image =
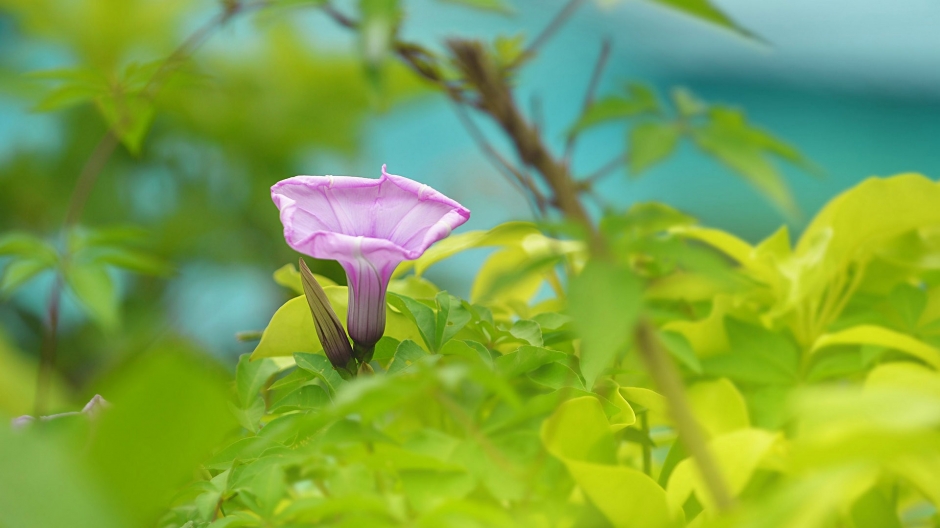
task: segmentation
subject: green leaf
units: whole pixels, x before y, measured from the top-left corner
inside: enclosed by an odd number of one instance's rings
[[[105,329],[114,329],[118,322],[118,298],[115,286],[105,267],[99,264],[93,263],[73,263],[66,271],[66,280],[70,288],[90,317]]]
[[[572,387],[579,390],[586,390],[580,377],[571,367],[559,362],[553,362],[541,366],[532,371],[527,374],[528,378],[537,383],[556,390],[566,387]]]
[[[295,265],[290,263],[283,266],[274,272],[273,278],[276,283],[291,290],[297,294],[302,295],[304,294],[300,273]],[[318,274],[313,274],[318,283],[323,287],[330,286],[336,286],[335,282],[328,278]]]
[[[494,362],[495,367],[502,376],[509,379],[531,372],[544,365],[556,362],[564,364],[568,361],[569,355],[563,352],[557,351],[535,346],[522,346],[513,352],[497,357]]]
[[[251,355],[252,359],[283,356],[291,356],[296,352],[306,351],[311,352],[321,351],[322,347],[316,334],[314,323],[305,296],[299,296],[288,301],[277,310],[262,334],[261,340]]]
[[[797,208],[792,196],[782,177],[777,169],[766,155],[763,147],[755,141],[743,123],[731,120],[720,120],[713,117],[706,125],[693,129],[692,138],[700,149],[711,155],[743,177],[765,195],[784,212],[792,217],[797,217]],[[715,112],[714,108],[710,114],[714,117]]]
[[[410,317],[417,327],[424,342],[429,350],[435,351],[437,343],[437,316],[431,308],[420,302],[405,296],[389,293],[387,297],[389,303],[398,310]]]
[[[683,335],[674,332],[664,331],[659,333],[661,341],[672,356],[678,360],[693,372],[697,374],[702,374],[702,365],[695,353]]]
[[[471,320],[471,314],[463,305],[460,299],[450,295],[446,292],[439,292],[436,297],[438,308],[436,319],[435,338],[432,350],[436,351],[440,350],[441,346],[448,341],[464,327]]]
[[[249,404],[245,404],[238,406],[234,405],[230,405],[230,410],[240,425],[252,433],[256,433],[260,430],[259,423],[266,410],[265,404],[262,397],[258,396]]]
[[[542,424],[541,437],[547,450],[556,457],[562,460],[576,483],[614,526],[632,528],[662,528],[674,525],[679,515],[679,508],[669,509],[665,491],[648,476],[632,468],[613,465],[615,445],[607,420],[600,402],[595,397],[580,397],[562,403],[551,417]]]
[[[165,261],[138,251],[116,247],[109,247],[81,253],[95,262],[149,275],[164,276],[171,272],[172,267]]]
[[[712,381],[704,381],[696,383],[687,389],[687,397],[693,413],[709,437],[715,437],[741,429],[749,428],[750,423],[747,406],[743,397],[734,385],[728,380],[723,378]]]
[[[335,395],[338,390],[346,382],[333,367],[328,358],[319,354],[297,353],[294,356],[297,367],[313,374],[319,378],[325,385],[331,396]]]
[[[940,350],[924,342],[907,335],[882,327],[871,325],[863,325],[854,327],[838,332],[820,336],[813,344],[809,354],[814,354],[826,347],[837,345],[873,345],[882,346],[912,355],[930,365],[936,369],[940,369]]]
[[[659,105],[656,95],[648,86],[637,83],[632,83],[627,86],[627,94],[623,96],[607,96],[594,101],[572,128],[569,134],[576,134],[587,129],[603,123],[615,120],[620,120],[645,114],[659,112]]]
[[[132,154],[136,155],[140,153],[143,141],[155,115],[154,103],[147,97],[140,94],[111,93],[105,96],[98,97],[95,101],[100,112],[107,122],[112,131]]]
[[[511,335],[517,338],[525,341],[534,346],[539,347],[543,346],[543,338],[541,328],[539,324],[532,320],[527,320],[523,319],[515,322],[510,329]]]
[[[290,392],[271,404],[271,412],[283,412],[291,410],[313,410],[322,408],[330,403],[330,397],[322,387],[315,385],[304,385]]]
[[[633,331],[633,325],[638,313],[642,296],[640,282],[628,268],[601,261],[590,261],[578,276],[572,280],[569,296],[569,307],[576,331],[582,337],[581,370],[587,387],[593,387],[595,380],[606,369],[611,367],[618,352],[624,348]]]
[[[747,38],[754,39],[760,41],[761,39],[749,31],[740,26],[724,13],[707,0],[649,0],[651,1],[703,21],[731,31]]]
[[[638,175],[650,167],[667,158],[674,150],[681,136],[681,130],[675,123],[665,122],[645,122],[634,127],[629,134],[627,156],[629,168],[634,175]]]
[[[732,318],[726,318],[723,323],[728,335],[729,345],[726,352],[703,359],[702,364],[706,374],[714,376],[725,376],[744,383],[795,385],[799,379],[800,359],[800,352],[796,343],[784,334],[741,322]]]
[[[837,275],[845,273],[852,262],[865,262],[883,245],[896,237],[912,230],[940,225],[940,208],[935,206],[940,200],[940,184],[918,174],[902,174],[887,178],[870,178],[833,199],[816,215],[796,244],[793,261],[788,263],[784,270],[788,275],[799,277],[787,293],[782,309],[809,298],[818,298]]]
[[[686,118],[697,116],[707,111],[708,105],[700,100],[688,89],[681,87],[677,87],[672,90],[671,95],[673,103],[679,115]]]
[[[488,231],[473,231],[449,236],[430,247],[422,256],[415,260],[402,262],[394,272],[394,276],[399,276],[413,267],[416,276],[421,276],[428,267],[442,260],[469,249],[494,246],[514,246],[520,244],[529,235],[541,233],[532,222],[505,222]]]
[[[39,273],[50,268],[50,264],[42,260],[38,260],[31,258],[18,258],[7,264],[3,271],[0,281],[0,293],[4,296],[12,295],[17,289]]]
[[[249,354],[244,354],[239,357],[235,375],[236,389],[240,406],[244,408],[253,403],[261,390],[274,374],[282,370],[274,359],[267,358],[251,361]]]
[[[710,450],[729,490],[733,496],[739,495],[744,489],[760,463],[778,440],[778,434],[756,429],[742,429],[715,438],[709,442]],[[699,502],[709,508],[715,508],[710,492],[696,468],[692,459],[688,458],[676,465],[669,479],[667,490],[670,505],[674,508],[679,508],[685,503],[690,493],[694,492]]]
[[[387,374],[395,374],[404,371],[422,359],[428,356],[427,352],[424,350],[413,341],[409,340],[405,340],[400,343],[391,362],[388,367]]]
[[[30,258],[45,262],[54,263],[58,261],[58,255],[54,247],[40,238],[24,233],[13,232],[0,236],[0,256],[12,255]]]
[[[565,401],[558,406],[552,416],[542,424],[540,435],[543,443],[550,453],[564,461],[592,462],[602,464],[614,464],[616,445],[601,403],[596,397],[584,396]]]

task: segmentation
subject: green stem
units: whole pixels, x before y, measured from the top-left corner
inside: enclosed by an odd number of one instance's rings
[[[642,443],[643,465],[643,470],[646,475],[651,476],[652,470],[652,448],[646,443]],[[650,431],[648,419],[648,411],[644,411],[640,415],[641,430],[646,438],[650,438]]]
[[[729,511],[733,506],[733,500],[726,483],[709,449],[704,435],[689,406],[680,377],[655,335],[655,331],[648,321],[642,321],[637,325],[635,338],[637,346],[654,382],[668,402],[670,413],[677,430],[679,438],[698,466],[702,479],[719,511]]]

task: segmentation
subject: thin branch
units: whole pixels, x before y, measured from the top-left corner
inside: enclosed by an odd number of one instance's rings
[[[98,176],[110,158],[118,144],[118,138],[110,128],[97,144],[82,169],[77,180],[70,198],[64,224],[66,228],[73,226],[78,222],[93,188]]]
[[[588,190],[601,179],[611,173],[625,163],[626,157],[626,153],[620,154],[606,163],[583,179],[578,182],[579,190]]]
[[[34,415],[38,417],[46,413],[52,378],[52,373],[57,347],[57,335],[63,278],[61,273],[57,273],[51,290],[47,308],[47,320],[41,347],[40,364],[38,369],[36,389],[34,403]]]
[[[141,92],[142,96],[148,99],[155,97],[165,79],[175,70],[178,65],[190,57],[208,38],[216,30],[236,15],[256,10],[268,6],[271,0],[260,0],[249,3],[243,3],[238,0],[231,0],[225,3],[222,11],[190,35],[172,52],[148,81]],[[62,237],[66,236],[68,229],[78,223],[90,195],[99,176],[120,142],[112,127],[98,142],[80,172],[70,197],[63,224]],[[47,402],[56,355],[59,310],[64,281],[60,271],[53,285],[47,307],[47,322],[42,345],[34,405],[37,417],[43,414]],[[69,256],[66,252],[62,259],[68,261]]]
[[[733,500],[724,477],[720,471],[710,451],[700,426],[693,414],[686,398],[682,382],[667,353],[663,349],[655,335],[655,330],[649,322],[643,320],[637,325],[635,338],[637,346],[653,380],[666,400],[680,440],[689,452],[698,467],[701,476],[715,504],[720,511],[727,511],[733,507]]]
[[[585,0],[569,0],[569,2],[563,7],[543,30],[535,38],[532,42],[516,60],[513,66],[517,65],[519,62],[536,54],[537,50],[552,38],[557,31],[561,28]]]
[[[611,42],[608,37],[603,42],[588,84],[585,93],[580,114],[581,117],[586,113],[593,103],[598,86],[610,54]],[[570,134],[567,139],[564,151],[563,159],[565,164],[569,164],[575,148],[578,134]]]
[[[488,141],[482,132],[460,104],[454,103],[454,110],[463,125],[479,148],[486,156],[494,167],[518,190],[527,198],[531,194],[535,201],[535,208],[533,212],[537,214],[545,214],[545,198],[535,186],[531,179],[499,153]]]

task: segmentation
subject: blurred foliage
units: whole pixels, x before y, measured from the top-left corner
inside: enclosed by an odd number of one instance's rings
[[[386,332],[369,363],[375,374],[345,380],[322,352],[297,271],[268,198],[268,187],[324,153],[355,156],[367,115],[424,92],[419,76],[460,93],[465,80],[447,59],[397,40],[404,2],[368,0],[352,4],[350,19],[321,1],[215,2],[92,0],[0,0],[0,14],[17,47],[49,54],[29,76],[17,56],[0,56],[2,95],[50,116],[56,137],[0,158],[0,294],[0,416],[11,417],[31,409],[37,360],[22,352],[40,350],[47,298],[74,300],[82,320],[58,329],[60,357],[49,390],[52,409],[74,408],[77,399],[105,393],[112,406],[93,413],[68,413],[0,427],[0,527],[157,526],[169,528],[283,526],[571,527],[770,526],[815,527],[932,526],[940,522],[940,237],[940,185],[914,173],[867,181],[829,202],[794,245],[785,227],[755,246],[655,202],[605,214],[598,227],[611,255],[592,259],[578,229],[563,223],[514,222],[451,236],[398,269],[389,289]],[[626,167],[636,175],[667,159],[683,137],[743,176],[782,209],[794,214],[793,202],[771,159],[815,170],[794,148],[751,124],[735,108],[704,103],[684,89],[672,92],[668,110],[649,87],[635,83],[588,106],[570,134],[610,121],[628,120]],[[178,266],[201,261],[248,264],[273,271],[286,301],[259,336],[253,352],[240,357],[233,376],[177,335],[161,299]],[[633,339],[636,322],[647,321],[682,375],[685,396],[735,505],[723,512],[678,433],[668,394],[652,384]],[[424,277],[427,269],[464,250],[495,247],[474,278],[469,300],[442,290]],[[291,15],[306,6],[355,31],[358,55],[317,50]],[[479,46],[506,80],[534,55],[520,35]],[[755,39],[706,0],[652,2]],[[317,263],[318,280],[337,314],[344,320],[348,291],[335,265]],[[254,24],[252,34],[219,47],[202,45],[229,24]],[[510,1],[451,0],[471,7],[507,12]],[[412,73],[391,58],[412,56]]]

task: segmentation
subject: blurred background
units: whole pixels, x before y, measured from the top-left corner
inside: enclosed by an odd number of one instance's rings
[[[198,29],[218,15],[222,2],[210,0],[0,0],[0,234],[20,230],[55,242],[79,174],[108,129],[108,110],[71,85],[125,86],[194,35],[206,41],[156,95],[153,115],[145,114],[138,144],[120,144],[95,183],[80,223],[91,228],[133,224],[147,229],[143,247],[173,265],[169,275],[152,277],[110,269],[121,322],[108,328],[91,323],[73,294],[64,295],[57,366],[62,391],[83,399],[91,381],[126,358],[165,340],[191,341],[229,366],[253,345],[235,340],[237,331],[262,329],[288,293],[270,279],[273,271],[298,257],[285,245],[268,187],[295,174],[344,174],[377,177],[384,162],[390,171],[431,185],[470,208],[473,217],[461,230],[487,229],[507,220],[532,218],[524,198],[489,165],[448,103],[399,66],[389,65],[379,88],[363,70],[358,39],[318,10],[290,0],[236,18],[206,36]],[[765,42],[749,40],[644,1],[587,2],[517,78],[519,105],[542,124],[545,137],[560,150],[581,109],[584,91],[604,38],[611,38],[612,51],[599,93],[613,92],[629,80],[650,83],[662,93],[684,85],[704,99],[743,108],[752,123],[791,143],[823,170],[818,177],[781,165],[801,213],[790,219],[726,168],[687,146],[637,180],[621,170],[604,179],[599,191],[608,204],[623,208],[638,201],[659,200],[754,242],[788,222],[797,232],[825,201],[866,177],[911,171],[940,176],[940,4],[932,0],[761,0],[720,0],[714,3]],[[537,34],[564,4],[561,0],[515,0],[511,13],[484,12],[436,0],[406,0],[400,36],[435,50],[453,36],[480,38]],[[0,302],[0,405],[8,414],[27,412],[53,273],[44,271]],[[625,149],[622,124],[595,128],[584,135],[572,162],[576,173],[588,174]],[[487,253],[478,249],[430,272],[429,279],[459,295],[467,296],[472,275]],[[479,125],[497,147],[509,152],[494,127],[480,119]],[[343,281],[339,266],[320,262],[317,271]],[[354,11],[354,3],[335,2],[337,9]]]

